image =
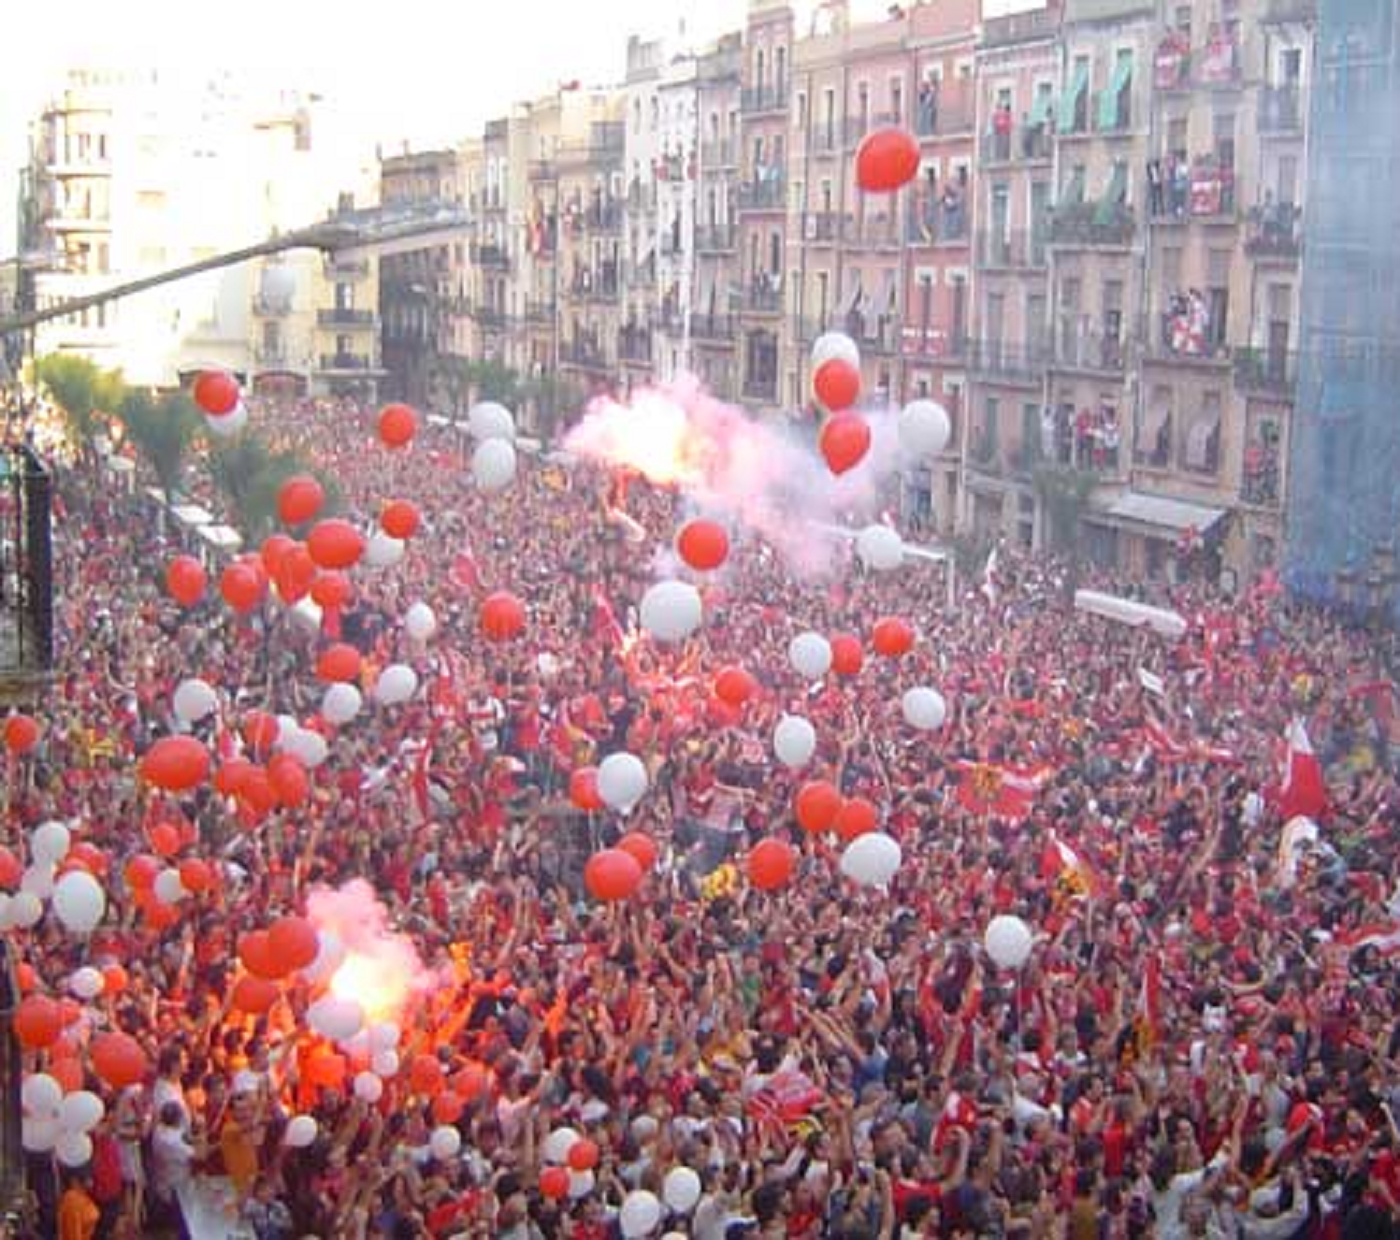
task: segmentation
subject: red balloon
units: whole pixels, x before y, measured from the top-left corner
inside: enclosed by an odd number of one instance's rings
[[[318,481],[310,475],[298,474],[288,478],[279,489],[277,497],[278,514],[283,523],[290,526],[299,525],[312,520],[318,515],[324,503],[324,492]]]
[[[628,833],[621,838],[616,846],[618,850],[625,852],[633,858],[645,873],[654,868],[658,857],[657,845],[651,837],[639,830]]]
[[[485,637],[493,641],[505,641],[515,638],[524,630],[526,619],[524,606],[514,595],[504,591],[497,591],[486,598],[480,609],[480,628]]]
[[[403,540],[411,538],[418,530],[420,523],[420,515],[416,506],[408,500],[393,500],[386,504],[381,514],[381,528],[392,538]]]
[[[729,554],[729,537],[724,527],[715,522],[707,520],[693,520],[686,523],[679,532],[676,543],[678,553],[688,566],[698,571],[708,571],[716,569],[723,564]]]
[[[361,658],[359,653],[354,647],[344,643],[336,643],[323,650],[317,659],[316,672],[317,678],[326,683],[352,682],[359,676],[361,665]]]
[[[306,596],[317,575],[317,565],[306,545],[294,544],[283,553],[274,578],[281,600],[288,605],[294,604]]]
[[[318,574],[310,587],[310,596],[315,603],[324,609],[343,608],[348,604],[353,596],[353,588],[349,580],[341,573],[332,571]]]
[[[567,1195],[570,1187],[570,1177],[569,1172],[566,1168],[554,1166],[548,1166],[541,1170],[539,1178],[539,1187],[541,1195],[545,1198],[551,1200],[561,1200]]]
[[[452,1089],[469,1103],[477,1099],[485,1092],[488,1083],[485,1071],[478,1064],[470,1063],[451,1078]]]
[[[572,771],[570,778],[570,800],[575,807],[588,812],[602,812],[606,806],[599,793],[597,785],[597,768],[590,766]]]
[[[255,977],[275,981],[286,975],[286,971],[273,954],[269,936],[266,931],[252,931],[241,936],[238,943],[238,956],[245,969]]]
[[[261,1015],[266,1013],[279,998],[280,989],[274,981],[251,975],[245,975],[238,980],[234,987],[232,995],[232,1005],[237,1010],[250,1015]]]
[[[300,916],[286,915],[273,922],[268,931],[268,944],[272,959],[282,966],[285,973],[307,968],[315,961],[320,947],[317,931],[310,921]]]
[[[378,420],[378,431],[381,441],[390,448],[398,448],[407,445],[414,437],[417,427],[416,413],[408,406],[403,404],[388,404],[381,410]]]
[[[210,890],[214,884],[214,875],[208,863],[199,858],[187,858],[179,863],[178,870],[181,886],[190,893],[199,894]]]
[[[285,806],[297,806],[303,804],[309,795],[310,783],[305,767],[293,754],[279,753],[271,758],[267,766],[267,778],[278,801]]]
[[[781,887],[792,877],[796,864],[796,854],[791,845],[780,839],[770,838],[760,841],[750,852],[747,859],[747,870],[750,882],[757,890],[772,891]]]
[[[286,554],[299,544],[287,534],[278,532],[268,536],[264,541],[260,549],[259,557],[266,575],[271,581],[276,579]]]
[[[121,964],[113,963],[105,966],[102,970],[104,984],[103,991],[104,995],[114,995],[124,992],[130,981],[126,970]]]
[[[886,617],[876,622],[872,631],[872,644],[877,653],[887,658],[898,658],[909,652],[913,646],[915,638],[913,629],[903,620],[895,617]]]
[[[338,1089],[343,1085],[347,1072],[347,1061],[344,1055],[323,1048],[317,1050],[309,1060],[307,1076],[311,1084],[326,1089]]]
[[[90,1046],[90,1060],[94,1071],[99,1078],[114,1089],[122,1089],[144,1081],[148,1071],[148,1062],[145,1052],[135,1039],[124,1033],[114,1032],[102,1034],[94,1038]]]
[[[593,855],[585,865],[584,878],[586,888],[595,899],[607,902],[624,900],[636,892],[643,879],[643,870],[633,855],[619,849],[605,849]]]
[[[445,1087],[445,1075],[441,1062],[434,1054],[420,1053],[414,1057],[410,1065],[409,1082],[413,1092],[422,1095],[434,1096]]]
[[[153,825],[149,832],[149,839],[152,847],[159,856],[167,859],[175,855],[180,850],[180,838],[178,830],[171,824],[167,822],[160,822]]]
[[[431,1110],[434,1121],[440,1125],[454,1125],[465,1110],[466,1100],[450,1089],[445,1089],[433,1098]]]
[[[12,1026],[21,1046],[26,1049],[40,1049],[53,1045],[63,1030],[62,1009],[58,1003],[44,995],[29,995],[21,1001],[15,1011]]]
[[[6,718],[4,728],[4,740],[7,750],[12,754],[18,755],[26,753],[33,749],[38,743],[40,732],[37,722],[30,716],[17,713]]]
[[[124,880],[133,892],[151,890],[161,867],[157,858],[146,854],[137,854],[128,860],[123,871]]]
[[[896,127],[885,127],[870,132],[859,145],[856,157],[856,175],[858,186],[867,192],[880,193],[896,191],[918,175],[920,159],[918,143],[907,131]]]
[[[363,554],[365,546],[364,538],[356,528],[345,520],[334,518],[320,521],[310,531],[305,542],[311,559],[316,566],[323,569],[347,569],[357,563]]]
[[[280,729],[277,719],[269,713],[255,710],[249,712],[242,722],[241,730],[244,741],[255,753],[269,751],[276,743]]]
[[[247,760],[240,758],[233,758],[222,764],[214,774],[214,785],[217,792],[224,797],[236,796],[244,785],[254,765]]]
[[[0,887],[11,888],[17,887],[23,876],[23,865],[15,855],[8,847],[0,846]]]
[[[848,842],[875,830],[878,824],[878,810],[870,801],[856,796],[845,802],[836,818],[835,825],[838,834],[843,841]]]
[[[839,676],[853,677],[859,674],[863,667],[863,651],[859,638],[848,634],[841,634],[832,638],[831,642],[833,671]]]
[[[158,739],[141,759],[139,770],[142,778],[147,782],[165,791],[186,791],[202,783],[208,777],[210,766],[209,752],[201,742],[189,736],[172,736]]]
[[[193,398],[202,411],[210,416],[219,417],[232,413],[237,407],[240,396],[239,383],[230,373],[220,370],[206,370],[197,375],[193,388]]]
[[[65,865],[69,863],[99,877],[105,876],[109,868],[108,858],[99,848],[87,841],[79,841],[72,845],[64,860]]]
[[[186,555],[180,555],[172,559],[167,567],[166,586],[168,594],[183,607],[192,607],[203,597],[207,584],[207,576],[203,567],[196,558]]]
[[[226,603],[239,613],[246,613],[255,608],[261,600],[263,587],[257,575],[246,564],[234,563],[225,567],[220,578],[220,592]]]
[[[597,1167],[600,1157],[599,1146],[592,1140],[588,1138],[580,1138],[569,1149],[566,1156],[566,1160],[570,1169],[580,1173],[592,1170]]]
[[[813,834],[828,830],[835,822],[843,806],[843,799],[838,789],[828,781],[818,780],[805,783],[799,788],[795,798],[795,815],[800,826],[806,831]]]
[[[819,401],[829,412],[836,413],[851,408],[859,398],[861,384],[859,371],[847,361],[841,358],[830,358],[819,366],[814,375],[814,390]]]
[[[833,474],[840,475],[857,466],[868,452],[871,440],[869,427],[860,415],[850,412],[836,413],[828,420],[821,433],[820,440],[821,452]]]
[[[743,706],[757,690],[757,683],[751,675],[740,667],[731,667],[724,668],[717,676],[714,683],[714,693],[722,702],[736,709]]]

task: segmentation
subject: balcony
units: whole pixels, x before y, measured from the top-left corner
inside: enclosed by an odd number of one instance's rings
[[[705,168],[724,169],[737,167],[737,144],[731,139],[721,139],[701,144],[701,166]]]
[[[786,206],[786,182],[781,178],[771,178],[741,184],[738,190],[737,205],[740,212],[784,211]]]
[[[982,231],[977,234],[976,247],[977,263],[982,269],[994,270],[1041,269],[1047,265],[1047,243],[1045,230],[1028,232],[1018,230],[1010,232]]]
[[[911,199],[907,207],[905,221],[905,239],[910,246],[958,246],[966,244],[968,237],[968,214],[962,199],[942,198],[935,202],[925,197]]]
[[[735,252],[737,241],[737,229],[733,223],[723,223],[696,227],[695,244],[697,253],[704,255],[715,255]]]
[[[542,302],[526,301],[524,313],[524,318],[527,323],[541,325],[553,325],[555,320],[557,307],[555,302],[551,301]]]
[[[511,325],[511,317],[504,311],[496,307],[478,307],[473,314],[474,319],[482,329],[494,332],[501,332]]]
[[[541,158],[528,161],[527,167],[527,179],[531,182],[544,183],[555,182],[558,178],[558,169],[554,160]]]
[[[287,370],[293,368],[293,357],[284,345],[275,346],[258,346],[254,352],[254,360],[258,367],[265,370]]]
[[[970,134],[974,125],[974,109],[972,99],[960,95],[942,99],[937,92],[921,94],[915,103],[913,117],[915,134],[922,139]]]
[[[338,307],[317,309],[317,324],[324,327],[370,329],[377,324],[377,315],[373,310]]]
[[[702,343],[731,344],[736,338],[737,327],[734,319],[728,315],[692,315],[690,325],[692,338]]]
[[[269,318],[280,318],[289,315],[292,309],[292,299],[290,295],[277,296],[259,295],[253,300],[253,313],[256,317]]]
[[[1132,208],[1126,204],[1101,202],[1063,203],[1051,209],[1049,225],[1049,240],[1052,245],[1065,248],[1091,248],[1128,249],[1132,244],[1136,229],[1136,219]]]
[[[1235,174],[1233,165],[1221,165],[1213,153],[1194,157],[1185,177],[1177,176],[1182,164],[1170,158],[1162,167],[1160,187],[1151,187],[1149,206],[1152,222],[1159,225],[1182,224],[1192,221],[1208,225],[1234,225],[1238,219],[1235,195]]]
[[[1302,248],[1301,211],[1296,205],[1270,203],[1251,209],[1248,217],[1245,245],[1245,253],[1257,262],[1292,265],[1300,258]]]
[[[645,263],[629,267],[626,278],[626,287],[632,291],[643,291],[654,288],[656,281],[656,264],[654,255],[651,255]]]
[[[655,184],[649,181],[645,183],[635,177],[628,187],[626,197],[626,207],[633,213],[655,213],[657,204]]]
[[[1253,348],[1237,348],[1234,352],[1234,377],[1237,390],[1244,394],[1283,400],[1291,399],[1297,382],[1297,355],[1294,351]]]
[[[982,43],[983,47],[997,47],[1050,38],[1058,31],[1059,14],[1057,10],[1048,7],[1011,15],[985,19],[983,24]]]
[[[497,243],[480,243],[473,246],[471,253],[473,262],[484,269],[508,271],[511,265],[508,254],[503,246]]]
[[[1121,336],[1104,330],[1085,319],[1076,323],[1062,317],[1055,340],[1054,363],[1057,368],[1106,375],[1121,375],[1125,370],[1126,348]]]
[[[806,244],[812,246],[827,246],[832,244],[846,231],[843,227],[843,218],[840,214],[829,211],[808,212],[803,216],[802,238]],[[850,217],[843,217],[846,222],[850,222]]]
[[[606,371],[611,369],[611,363],[596,342],[586,338],[561,341],[559,352],[561,365],[598,371]]]
[[[1308,24],[1316,21],[1318,10],[1317,0],[1263,0],[1259,21],[1268,24]]]
[[[619,359],[626,363],[651,365],[653,356],[651,332],[645,329],[637,327],[625,328],[619,330],[617,338],[617,351]]]
[[[844,222],[845,245],[851,250],[898,250],[902,244],[896,217],[892,214],[877,214],[860,218],[848,215]]]
[[[900,334],[900,353],[907,358],[950,364],[962,364],[969,351],[969,343],[965,329],[955,325],[952,329],[928,324],[905,325]]]
[[[1272,86],[1266,85],[1260,88],[1258,96],[1257,127],[1260,133],[1301,135],[1304,113],[1301,90],[1295,85]]]
[[[111,222],[106,213],[94,213],[89,206],[71,205],[54,210],[46,220],[47,227],[56,232],[110,232]]]
[[[788,108],[788,91],[786,82],[781,80],[774,83],[744,88],[741,93],[741,112],[747,116],[786,112]]]
[[[746,374],[742,386],[742,395],[744,399],[773,404],[777,403],[778,376],[776,372],[764,372]]]
[[[1176,307],[1158,315],[1156,334],[1147,338],[1145,352],[1150,359],[1156,362],[1207,368],[1228,367],[1230,363],[1230,348],[1224,343],[1222,326],[1211,321],[1203,300],[1194,306],[1183,296]]]
[[[1051,157],[1051,141],[1047,126],[1041,125],[1014,125],[1007,129],[982,134],[979,146],[981,160],[984,166],[993,166],[1019,163],[1048,162]]]
[[[968,363],[974,374],[986,381],[1022,385],[1037,385],[1041,383],[1050,360],[1050,349],[1043,344],[1015,344],[1001,340],[983,339],[975,342],[969,350]]]
[[[368,259],[353,259],[337,255],[326,258],[323,264],[324,277],[329,281],[336,282],[351,281],[366,278],[369,274],[370,264]]]
[[[844,140],[846,147],[853,149],[871,132],[882,128],[900,125],[901,121],[891,112],[871,114],[867,112],[847,115],[844,122]]]
[[[53,570],[51,544],[51,479],[38,456],[25,445],[4,447],[0,475],[4,519],[0,526],[0,566],[6,586],[0,594],[0,691],[8,701],[21,700],[42,692],[53,672]]]
[[[843,127],[833,118],[829,118],[826,122],[814,127],[811,139],[811,149],[813,154],[819,156],[832,156],[843,152]]]
[[[585,215],[586,226],[590,232],[605,235],[613,235],[620,234],[623,224],[623,212],[620,202],[611,201],[591,204]]]
[[[319,369],[322,373],[371,373],[378,369],[373,358],[366,355],[351,353],[320,354]]]
[[[749,314],[776,315],[781,314],[783,307],[783,295],[781,289],[757,284],[753,284],[744,290],[742,304],[743,310]]]

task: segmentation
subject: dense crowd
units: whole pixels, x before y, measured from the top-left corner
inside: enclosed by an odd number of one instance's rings
[[[27,991],[62,996],[81,965],[105,970],[102,994],[70,1005],[64,1041],[26,1060],[104,1098],[85,1166],[30,1152],[27,1233],[68,1239],[188,1232],[252,1236],[602,1238],[634,1233],[623,1204],[653,1192],[663,1215],[648,1234],[690,1237],[1256,1237],[1393,1235],[1400,1224],[1400,985],[1387,936],[1400,918],[1391,639],[1291,605],[1268,581],[1229,601],[1189,582],[1158,593],[1003,549],[948,596],[941,566],[921,559],[875,576],[840,549],[828,576],[794,576],[771,549],[743,535],[705,589],[705,627],[678,649],[637,637],[634,613],[688,507],[684,495],[634,480],[624,501],[644,540],[605,516],[609,478],[583,463],[525,458],[512,488],[487,496],[472,489],[454,432],[424,429],[410,451],[386,453],[361,409],[309,403],[252,412],[261,432],[304,453],[338,489],[341,512],[369,526],[389,497],[410,497],[425,518],[399,566],[353,571],[354,599],[326,624],[363,656],[366,710],[335,730],[304,805],[253,816],[209,786],[171,797],[140,783],[136,762],[156,738],[178,729],[171,693],[193,675],[219,689],[220,714],[195,728],[225,763],[239,755],[239,724],[253,709],[312,721],[322,700],[315,655],[332,639],[274,603],[238,617],[217,596],[184,610],[164,592],[180,526],[74,463],[60,471],[57,547],[60,667],[34,753],[10,762],[7,842],[18,856],[38,823],[66,819],[104,871],[109,912],[92,936],[71,935],[53,917],[8,933]],[[396,1016],[401,1038],[377,1099],[356,1086],[373,1052],[331,1048],[307,1029],[315,986],[288,981],[261,1015],[240,1009],[240,936],[355,878],[367,881],[434,980]],[[839,873],[840,835],[799,828],[792,807],[801,783],[820,777],[873,804],[903,858],[889,889],[857,887]],[[1328,808],[1313,843],[1284,857],[1277,793],[1284,736],[1302,717],[1328,776]],[[579,810],[569,795],[573,771],[623,748],[643,757],[652,786],[630,817]],[[583,889],[584,861],[628,831],[651,837],[659,857],[636,896],[602,904]],[[180,836],[161,864],[199,858],[214,872],[206,888],[159,909],[131,883],[131,863],[169,823]],[[1179,642],[1073,610],[1075,580],[1175,607],[1190,623]],[[788,641],[802,630],[856,635],[865,649],[860,673],[809,684],[788,663]],[[148,1079],[116,1091],[92,1072],[89,1039],[110,1028],[133,1035],[150,1056]],[[482,640],[476,614],[487,591],[506,588],[526,602],[527,630],[509,643]],[[744,860],[757,841],[778,837],[798,850],[796,872],[778,891],[754,890]],[[1024,968],[999,969],[982,946],[995,915],[1018,915],[1037,935]],[[813,721],[819,751],[800,773],[775,762],[769,737],[786,710]],[[948,722],[932,735],[907,726],[900,694],[935,685],[948,703]],[[402,706],[368,705],[377,668],[413,665],[423,689]],[[907,619],[919,638],[903,659],[875,655],[871,627],[888,615]],[[715,699],[713,677],[728,665],[748,670],[759,693],[737,710]],[[216,1229],[189,1218],[205,1185],[232,1186]],[[404,634],[404,610],[420,600],[435,610],[439,632],[424,644]],[[676,1168],[699,1177],[691,1202]]]

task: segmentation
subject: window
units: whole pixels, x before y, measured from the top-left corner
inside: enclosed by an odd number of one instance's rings
[[[899,125],[903,123],[903,87],[902,78],[893,78],[890,82],[891,117],[894,124]]]
[[[780,232],[772,231],[769,238],[769,270],[774,277],[779,277],[781,268],[781,249],[782,241]]]
[[[805,132],[808,126],[808,97],[806,91],[802,91],[797,93],[797,122],[799,129]]]

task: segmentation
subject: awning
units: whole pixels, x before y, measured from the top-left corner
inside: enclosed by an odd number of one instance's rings
[[[1116,208],[1125,202],[1127,187],[1127,166],[1122,160],[1114,163],[1110,179],[1103,196],[1098,202],[1095,212],[1095,223],[1104,226],[1112,224]]]
[[[1045,124],[1049,119],[1053,106],[1053,89],[1037,89],[1028,118],[1028,124],[1032,127]]]
[[[1133,491],[1125,491],[1102,507],[1097,507],[1086,514],[1086,519],[1113,524],[1123,523],[1140,527],[1149,527],[1161,537],[1175,538],[1190,528],[1203,535],[1226,515],[1224,510],[1182,500]]]
[[[1123,89],[1131,80],[1133,68],[1133,61],[1131,56],[1119,58],[1115,65],[1108,86],[1099,97],[1099,124],[1101,129],[1111,129],[1116,126],[1118,114],[1118,100]]]
[[[204,524],[198,530],[199,537],[217,550],[236,550],[243,545],[243,539],[237,531],[226,525],[218,524]]]
[[[1087,87],[1089,72],[1088,63],[1080,63],[1059,102],[1058,128],[1061,133],[1073,132],[1075,112],[1079,96]]]

